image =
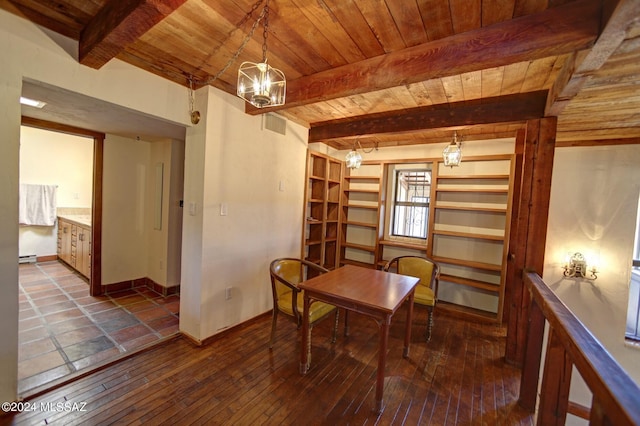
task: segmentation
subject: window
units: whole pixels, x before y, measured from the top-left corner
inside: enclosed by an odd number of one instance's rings
[[[391,232],[392,236],[410,237],[423,239],[427,239],[427,231],[430,195],[431,170],[397,170],[395,174],[395,183],[393,205],[392,209],[393,215]]]
[[[640,342],[640,199],[639,201],[638,212],[634,248],[633,260],[629,290],[629,302],[627,316],[627,321],[625,333],[626,338],[632,340]]]

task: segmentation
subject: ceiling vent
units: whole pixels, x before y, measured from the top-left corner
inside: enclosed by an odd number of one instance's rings
[[[282,135],[286,135],[286,119],[285,119],[278,115],[269,113],[263,115],[263,129],[267,129],[273,131]]]

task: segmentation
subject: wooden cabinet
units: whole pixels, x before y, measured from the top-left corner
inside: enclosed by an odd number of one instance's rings
[[[66,263],[88,278],[90,277],[91,263],[91,227],[58,217],[58,233],[57,252],[58,258]]]
[[[502,317],[511,210],[512,188],[512,156],[496,156],[465,159],[459,168],[451,169],[438,162],[432,176],[433,181],[428,254],[441,265],[441,284],[439,294],[440,299],[445,301],[444,307],[462,308],[468,313],[501,321]]]
[[[76,226],[77,231],[76,236],[76,246],[75,269],[83,275],[88,278],[90,277],[91,253],[91,229],[86,226]]]
[[[57,252],[58,258],[68,264],[71,264],[71,252],[72,224],[59,218],[58,223],[57,248]]]
[[[378,244],[380,239],[381,223],[384,217],[382,209],[382,200],[383,164],[379,162],[364,162],[359,169],[348,170],[345,174],[342,198],[340,264],[350,264],[375,268],[378,262],[379,256]]]
[[[303,226],[302,257],[305,259],[329,269],[335,269],[338,265],[338,247],[340,212],[340,202],[343,164],[341,161],[320,153],[308,151],[307,160],[307,174],[306,181],[304,222]]]

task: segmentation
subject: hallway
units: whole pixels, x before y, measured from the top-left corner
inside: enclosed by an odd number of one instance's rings
[[[91,367],[158,341],[178,332],[179,295],[173,295],[165,297],[145,287],[136,288],[98,297],[90,297],[88,283],[69,267],[59,261],[32,264],[20,264],[19,269],[19,342],[18,392],[21,397],[47,387],[56,381],[86,368]]]

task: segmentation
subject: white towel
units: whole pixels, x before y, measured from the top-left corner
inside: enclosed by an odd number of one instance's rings
[[[25,225],[54,226],[56,222],[56,185],[48,185],[20,184],[19,205],[19,223]]]

